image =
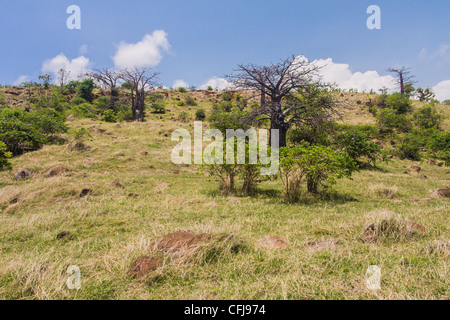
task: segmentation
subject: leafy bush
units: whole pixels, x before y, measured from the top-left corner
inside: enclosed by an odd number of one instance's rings
[[[435,128],[439,129],[440,128],[443,117],[434,107],[435,106],[426,106],[416,111],[413,115],[414,122],[417,127],[425,129]]]
[[[398,114],[406,114],[406,113],[411,111],[412,107],[410,99],[406,96],[405,96],[400,93],[395,93],[388,96],[386,102],[388,107],[392,108]]]
[[[185,106],[186,104],[184,100],[181,100],[177,102],[177,105],[180,106]]]
[[[19,155],[25,152],[39,149],[47,140],[45,135],[35,125],[30,118],[28,113],[23,111],[7,109],[3,109],[0,115],[0,140],[6,145],[7,151],[12,153],[14,156]]]
[[[319,185],[328,186],[336,183],[336,180],[345,177],[351,177],[352,172],[357,169],[356,162],[345,152],[340,151],[336,152],[332,148],[319,145],[310,145],[306,143],[289,148],[280,148],[280,166],[282,178],[285,188],[285,196],[290,200],[295,199],[298,195],[299,186],[305,177],[308,192],[317,194]],[[297,194],[293,193],[292,188],[288,185],[293,183],[297,186],[293,188]]]
[[[94,83],[92,79],[85,79],[85,80],[81,82],[78,86],[77,93],[78,91],[78,96],[86,100],[87,102],[92,103],[93,98],[93,94],[92,94],[94,87]]]
[[[179,87],[181,88],[178,88],[178,91],[181,93],[186,93],[187,91],[187,89],[183,87]]]
[[[111,102],[111,98],[107,96],[102,96],[94,100],[93,104],[95,107],[96,111],[100,114],[101,114],[105,111],[110,109]]]
[[[442,104],[445,105],[450,105],[450,100],[444,100]]]
[[[80,83],[79,81],[70,81],[66,86],[66,88],[70,94],[75,94],[77,92],[78,88],[78,87]]]
[[[364,159],[369,160],[371,164],[375,166],[377,159],[379,159],[381,155],[381,149],[378,144],[372,141],[371,138],[357,130],[350,130],[342,133],[338,136],[337,141],[337,145],[348,153],[349,156],[354,160],[358,162]]]
[[[377,123],[380,133],[391,133],[395,130],[402,132],[407,132],[411,130],[412,124],[410,120],[406,115],[402,114],[397,114],[394,110],[386,108],[379,111],[377,117]]]
[[[195,119],[198,121],[202,121],[206,118],[205,111],[204,109],[198,109],[195,114]]]
[[[407,135],[401,139],[401,144],[397,145],[396,152],[397,156],[401,158],[402,159],[407,159],[415,161],[419,161],[421,158],[421,142],[417,136],[413,135]]]
[[[125,109],[123,109],[117,112],[117,120],[120,121],[129,121],[133,120],[133,117],[132,110],[129,108]]]
[[[111,123],[117,122],[117,117],[113,110],[109,109],[109,110],[104,111],[103,115],[102,120],[103,121]]]
[[[80,97],[77,96],[75,97],[70,100],[70,104],[75,105],[79,105],[83,104],[87,102],[86,100]]]
[[[7,148],[5,144],[1,141],[0,142],[0,170],[4,170],[6,168],[10,168],[11,166],[11,164],[9,160],[8,159],[12,157],[12,153],[7,151]]]
[[[225,93],[222,95],[222,100],[225,101],[232,101],[232,97],[231,93],[227,93],[229,92]]]
[[[155,102],[153,103],[152,103],[150,107],[151,107],[153,113],[157,113],[162,114],[166,113],[165,107],[164,103],[160,102]]]
[[[93,112],[93,106],[89,103],[84,103],[82,104],[73,106],[70,111],[70,113],[74,115],[78,118],[95,118],[95,114]]]

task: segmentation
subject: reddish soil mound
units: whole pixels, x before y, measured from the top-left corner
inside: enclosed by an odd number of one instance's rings
[[[162,262],[158,260],[152,259],[150,257],[144,256],[139,258],[130,265],[129,272],[129,276],[131,277],[140,278],[155,270],[156,270],[156,268],[162,265]]]
[[[284,239],[278,236],[268,236],[268,237],[260,239],[258,242],[262,245],[273,249],[284,249],[288,247],[287,241]]]
[[[160,239],[150,244],[149,249],[154,251],[155,249],[163,251],[174,251],[182,249],[192,249],[198,247],[204,240],[208,240],[212,238],[210,234],[202,234],[196,235],[186,232],[177,232],[167,235]]]

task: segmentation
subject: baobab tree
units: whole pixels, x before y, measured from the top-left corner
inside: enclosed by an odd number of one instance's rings
[[[146,67],[141,67],[139,68],[127,69],[120,71],[120,79],[128,83],[128,85],[131,91],[131,103],[133,118],[134,121],[143,122],[144,120],[145,96],[145,89],[157,85],[157,81],[158,73],[151,72],[151,69]]]
[[[96,82],[105,87],[110,91],[110,104],[109,108],[114,110],[115,104],[119,97],[118,83],[122,76],[121,72],[105,69],[98,69],[91,72],[90,71],[87,75],[95,80]]]
[[[400,68],[390,68],[386,71],[396,74],[398,78],[397,81],[400,87],[400,91],[402,95],[405,95],[405,88],[406,84],[414,84],[414,80],[413,82],[414,77],[409,70],[410,69],[404,66]]]
[[[307,94],[312,91],[305,89],[322,87],[318,73],[319,67],[315,64],[310,62],[303,56],[298,57],[292,56],[278,63],[273,63],[267,66],[258,66],[253,64],[245,65],[239,65],[234,74],[227,76],[228,80],[233,83],[236,89],[252,90],[261,94],[261,104],[258,108],[254,110],[251,117],[254,119],[263,115],[267,116],[266,119],[270,119],[271,129],[279,129],[279,147],[286,147],[286,142],[287,132],[291,125],[297,122],[308,121],[313,118],[310,110],[298,98],[299,90],[303,89],[303,93]],[[318,104],[315,108],[319,109],[331,107],[330,101],[328,101],[326,106]],[[308,110],[308,116],[306,116],[306,110]],[[322,111],[321,115],[326,115]]]

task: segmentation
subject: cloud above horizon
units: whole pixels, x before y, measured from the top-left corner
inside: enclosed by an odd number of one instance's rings
[[[432,89],[435,94],[436,99],[440,101],[450,100],[450,80],[446,80],[439,83]]]
[[[217,77],[212,77],[203,84],[200,87],[201,90],[205,90],[209,87],[212,87],[213,89],[222,90],[228,89],[230,86],[230,84],[226,79]]]
[[[155,30],[151,35],[149,34],[145,35],[142,40],[136,43],[131,43],[121,42],[113,58],[114,63],[117,68],[149,67],[154,67],[160,63],[163,57],[163,52],[168,52],[170,48],[170,44],[167,37],[169,35],[163,30]]]
[[[175,80],[172,86],[172,88],[176,89],[183,88],[188,88],[188,83],[183,80]]]
[[[15,81],[14,80],[13,86],[18,86],[25,82],[28,82],[30,80],[30,76],[24,75],[19,76]]]
[[[377,91],[384,87],[388,88],[392,93],[396,88],[395,79],[392,75],[380,76],[377,71],[355,72],[353,73],[350,68],[349,64],[335,63],[331,58],[326,59],[321,59],[313,61],[313,63],[321,67],[319,72],[323,82],[335,84],[342,89],[356,89],[361,92],[368,92],[371,90]]]
[[[42,72],[52,73],[56,79],[58,73],[61,69],[65,69],[66,71],[70,72],[66,79],[71,80],[76,80],[83,77],[89,70],[90,62],[89,58],[82,56],[70,60],[62,53],[55,57],[47,60],[43,62],[42,68]]]

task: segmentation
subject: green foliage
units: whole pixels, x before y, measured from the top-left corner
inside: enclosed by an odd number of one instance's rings
[[[421,142],[419,138],[415,135],[407,135],[400,139],[401,143],[397,146],[396,151],[397,156],[402,159],[407,159],[415,161],[419,161],[421,158]]]
[[[181,112],[178,116],[178,120],[183,122],[187,122],[189,119],[190,118],[189,113],[188,113],[185,111]]]
[[[35,112],[27,112],[19,110],[5,109],[0,112],[0,140],[6,145],[7,151],[12,153],[14,156],[19,155],[25,152],[39,149],[44,144],[50,142],[55,134],[67,130],[64,125],[62,116],[56,116],[56,111],[52,110],[39,111]]]
[[[12,156],[12,153],[7,151],[7,148],[5,144],[1,141],[0,142],[0,170],[3,170],[11,167],[11,164],[9,160]]]
[[[231,93],[226,92],[226,94],[225,92],[222,96],[222,101],[232,101],[232,97]]]
[[[400,93],[395,93],[388,96],[386,102],[388,107],[394,110],[398,114],[405,114],[411,111],[412,109],[411,101],[410,101],[409,97],[405,96]]]
[[[191,95],[187,94],[184,97],[184,98],[186,105],[191,106],[197,106],[197,102]]]
[[[445,100],[441,103],[444,105],[450,105],[450,100]]]
[[[245,120],[248,114],[247,112],[242,111],[238,108],[234,108],[231,112],[228,112],[219,105],[215,105],[213,108],[212,113],[208,119],[210,123],[212,128],[220,130],[224,135],[227,129],[233,129],[235,130],[240,129],[247,130],[250,126]]]
[[[351,158],[357,162],[361,162],[367,160],[374,166],[376,165],[376,161],[380,158],[381,154],[381,149],[378,144],[372,141],[370,137],[361,132],[357,130],[350,130],[340,133],[336,142],[338,147],[346,151]]]
[[[85,80],[81,82],[78,86],[78,91],[77,89],[78,95],[78,96],[86,100],[87,102],[92,103],[93,99],[93,95],[92,93],[94,88],[94,84],[93,79],[85,79]]]
[[[71,94],[75,94],[77,91],[80,84],[80,82],[78,81],[71,81],[65,86],[67,91]]]
[[[100,97],[99,97],[93,101],[93,105],[94,105],[97,112],[101,114],[102,113],[107,110],[110,109],[111,99],[110,97],[106,96],[102,96]],[[79,99],[81,99],[80,97]]]
[[[117,117],[114,111],[110,109],[106,110],[103,113],[102,121],[103,121],[111,123],[117,122]]]
[[[198,121],[202,121],[206,118],[205,111],[204,109],[197,109],[195,115],[195,119]]]
[[[304,178],[306,181],[308,193],[317,193],[319,185],[327,187],[336,183],[336,180],[345,177],[351,177],[352,172],[357,169],[357,164],[346,152],[340,151],[335,151],[330,147],[318,145],[312,145],[305,143],[293,147],[280,149],[280,166],[283,183],[285,187],[285,195],[288,200],[295,200],[299,195],[299,186]]]
[[[413,115],[414,122],[417,127],[424,129],[436,128],[438,129],[440,128],[443,117],[434,107],[435,106],[426,106],[416,111]]]
[[[211,86],[208,86],[207,90],[209,91],[213,91],[215,89]]]
[[[183,87],[179,87],[181,88],[178,88],[178,91],[181,93],[187,93],[187,89]]]
[[[424,102],[430,102],[434,99],[435,95],[430,88],[425,89],[419,88],[416,91],[418,95],[419,101]]]
[[[396,130],[400,132],[407,132],[411,130],[412,126],[411,120],[404,114],[398,114],[392,109],[386,108],[380,110],[377,115],[377,123],[380,133],[384,134],[387,133],[392,133]]]
[[[187,105],[186,104],[184,100],[181,100],[177,102],[177,105],[182,107],[183,106]]]
[[[93,111],[94,109],[93,105],[89,103],[81,103],[83,104],[73,106],[69,112],[78,118],[82,119],[83,118],[95,118],[95,115]]]
[[[162,114],[166,113],[165,104],[162,102],[153,102],[150,107],[151,107],[153,113],[157,113]]]
[[[120,121],[131,121],[133,120],[133,116],[131,108],[126,108],[128,109],[123,109],[117,112],[117,120]]]
[[[76,96],[74,97],[70,100],[70,104],[75,105],[79,105],[83,104],[87,102],[86,100],[80,97]]]

